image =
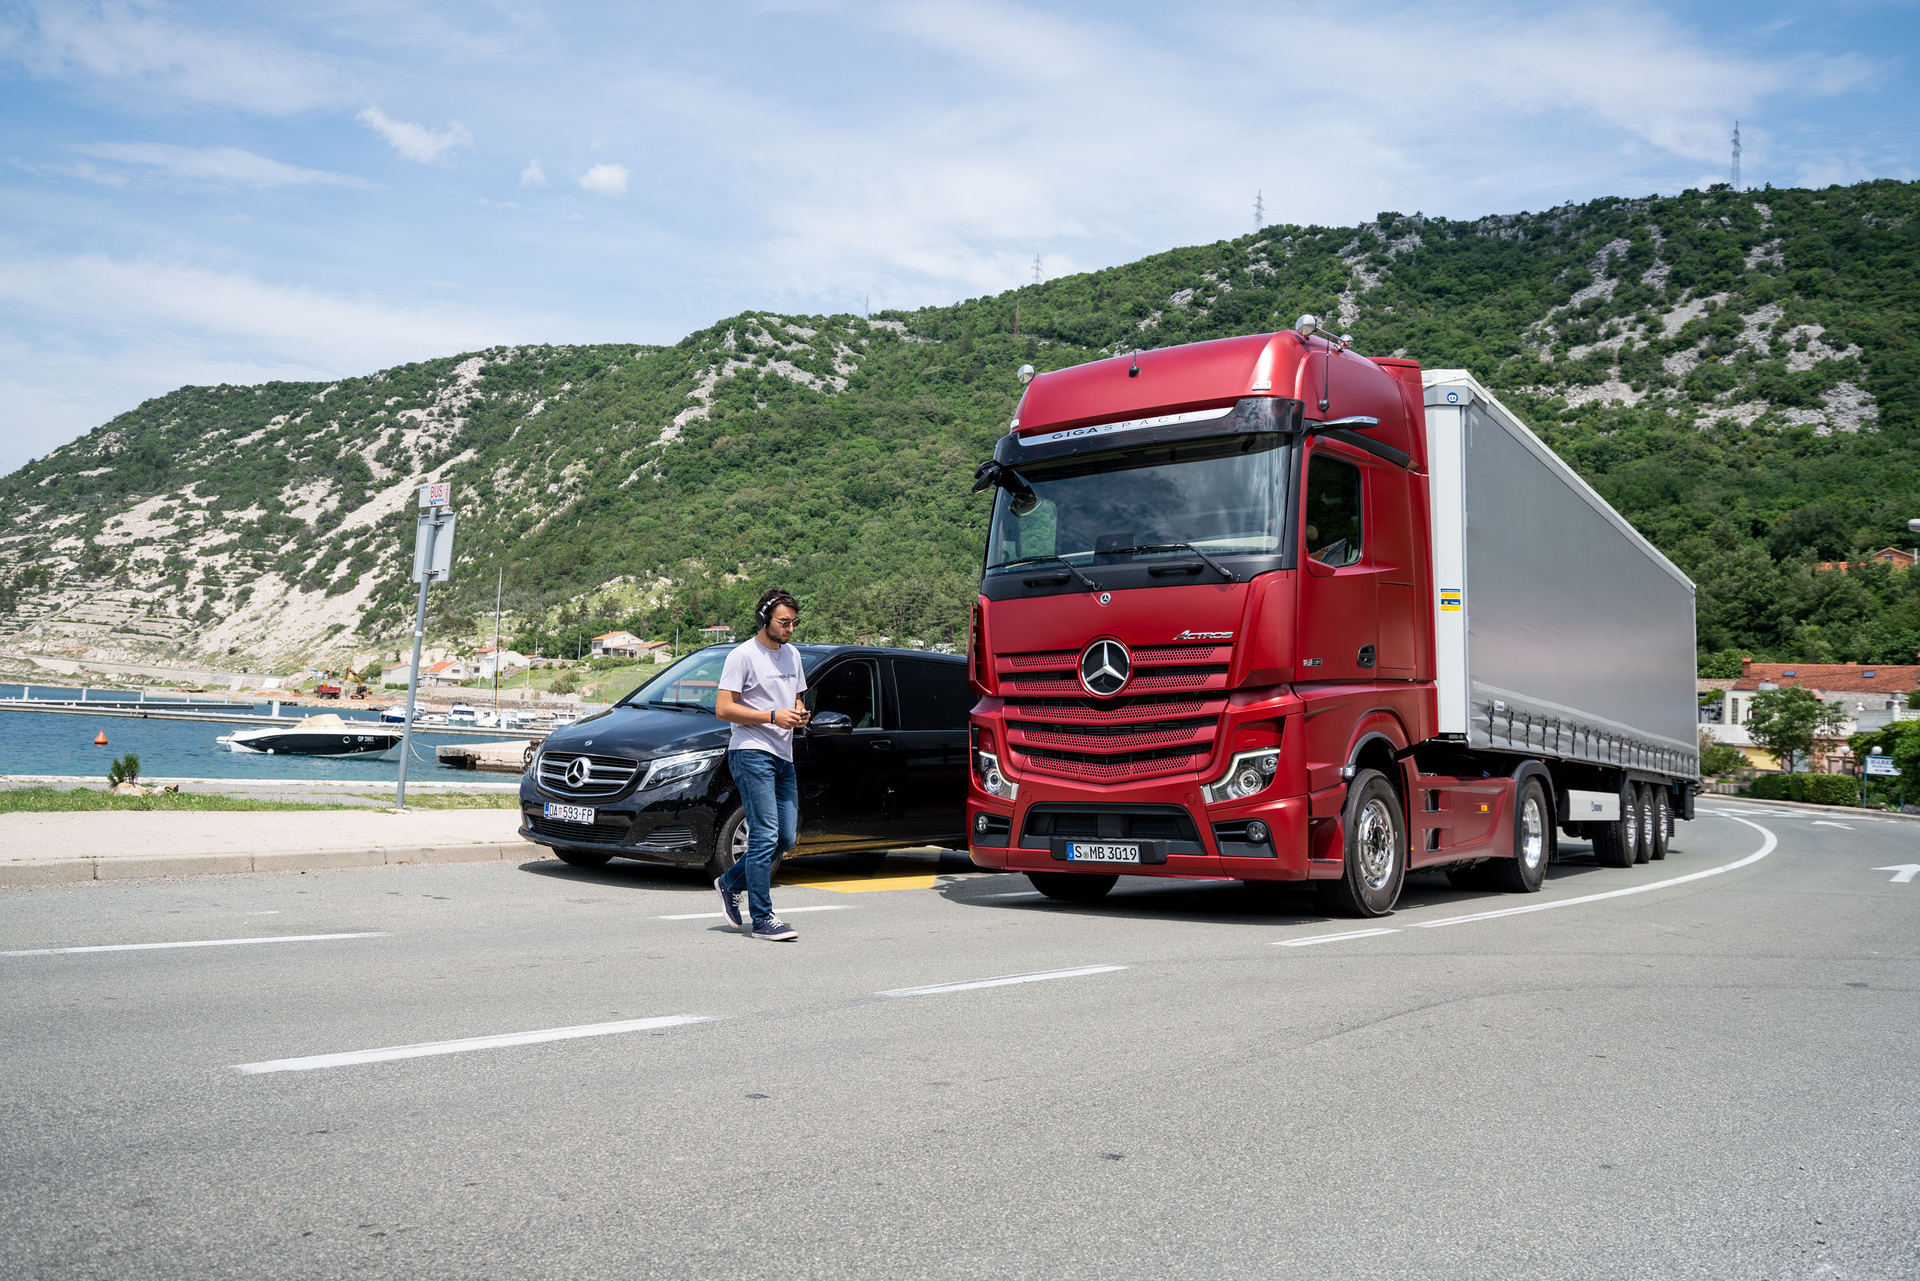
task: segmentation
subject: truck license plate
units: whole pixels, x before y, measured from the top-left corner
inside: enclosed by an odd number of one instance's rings
[[[553,820],[591,825],[595,822],[596,810],[592,807],[546,802],[544,806],[544,817]]]
[[[1072,842],[1067,845],[1067,856],[1069,861],[1120,863],[1140,863],[1142,856],[1141,846],[1136,843],[1092,843]]]

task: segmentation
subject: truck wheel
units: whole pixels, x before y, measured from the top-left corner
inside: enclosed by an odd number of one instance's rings
[[[1092,875],[1042,872],[1028,872],[1027,876],[1035,889],[1048,898],[1060,901],[1079,903],[1094,903],[1105,897],[1118,881],[1118,875]]]
[[[595,868],[605,866],[613,856],[608,853],[579,849],[553,847],[553,853],[562,861],[572,866],[584,868]]]
[[[1601,866],[1621,868],[1634,866],[1634,856],[1627,834],[1633,829],[1627,819],[1630,806],[1624,793],[1621,799],[1622,818],[1616,821],[1591,823],[1586,824],[1596,860]]]
[[[1637,836],[1635,850],[1635,863],[1647,863],[1652,859],[1653,836],[1653,813],[1654,805],[1649,787],[1643,784],[1633,786]]]
[[[1649,788],[1653,814],[1652,830],[1653,836],[1650,852],[1651,858],[1656,861],[1665,860],[1669,851],[1669,844],[1672,833],[1672,810],[1670,790],[1663,786]]]
[[[1337,880],[1318,882],[1319,890],[1328,909],[1338,914],[1370,918],[1390,913],[1400,893],[1406,870],[1407,846],[1404,820],[1396,791],[1384,775],[1374,770],[1361,770],[1350,784],[1343,816],[1344,842],[1342,876]]]
[[[1513,859],[1495,859],[1486,866],[1489,879],[1498,889],[1516,893],[1536,893],[1542,888],[1545,868],[1551,856],[1551,836],[1553,820],[1544,788],[1538,778],[1529,778],[1521,785],[1516,799],[1513,828]]]

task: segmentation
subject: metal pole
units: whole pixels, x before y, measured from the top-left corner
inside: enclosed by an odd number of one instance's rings
[[[503,587],[503,567],[498,570],[496,594],[496,622],[493,667],[493,708],[496,718],[494,727],[499,728],[499,674],[501,662],[500,635],[501,607],[501,598]]]
[[[412,663],[409,674],[409,682],[395,802],[395,808],[404,808],[406,781],[409,761],[424,630],[424,618],[430,574],[425,574],[421,579],[413,638]]]

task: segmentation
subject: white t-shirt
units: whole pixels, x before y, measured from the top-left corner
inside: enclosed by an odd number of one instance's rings
[[[791,643],[770,651],[756,636],[734,648],[726,657],[718,687],[734,694],[742,706],[767,712],[792,707],[807,685],[798,650]],[[790,762],[792,758],[792,731],[770,724],[731,725],[730,750],[764,750]]]

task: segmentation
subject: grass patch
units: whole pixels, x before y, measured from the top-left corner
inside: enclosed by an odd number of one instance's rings
[[[519,805],[518,793],[447,793],[410,791],[407,797],[407,809],[431,810],[474,809],[517,809]],[[392,792],[382,794],[353,794],[365,798],[391,803]]]
[[[27,812],[61,812],[123,810],[182,811],[305,811],[358,809],[362,807],[335,803],[281,802],[212,794],[162,793],[149,796],[118,795],[101,790],[79,788],[63,791],[48,786],[0,790],[0,813]]]

